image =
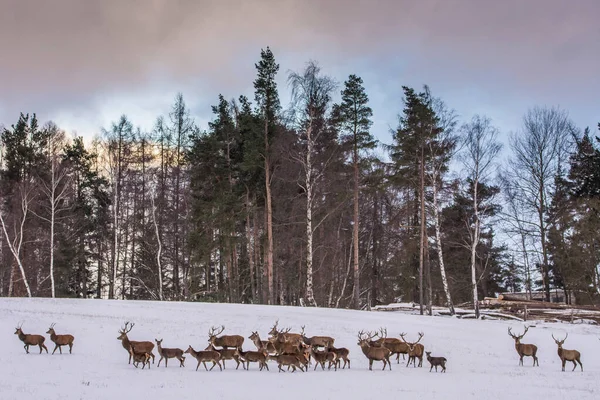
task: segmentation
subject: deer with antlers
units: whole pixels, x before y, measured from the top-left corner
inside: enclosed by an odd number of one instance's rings
[[[414,367],[417,367],[416,363],[416,359],[419,359],[418,367],[422,367],[424,347],[420,342],[424,334],[420,332],[418,333],[419,337],[416,342],[407,342],[404,337],[406,335],[402,333],[401,337],[408,347],[408,361],[406,366],[408,367],[412,361]]]
[[[380,347],[384,347],[388,348],[391,352],[391,356],[396,355],[398,365],[399,363],[399,357],[401,353],[405,359],[404,355],[409,353],[409,347],[404,341],[397,338],[387,338],[387,329],[382,327],[374,336],[379,338],[370,342],[370,346]]]
[[[239,335],[226,335],[218,336],[224,331],[225,327],[222,325],[220,329],[213,326],[209,331],[208,335],[209,337],[208,342],[212,345],[216,347],[221,347],[224,349],[233,348],[242,349],[242,345],[244,341],[244,337]]]
[[[157,349],[160,356],[159,362],[157,366],[158,368],[160,365],[160,363],[164,358],[165,362],[165,367],[168,367],[168,358],[177,358],[180,362],[180,367],[184,367],[185,358],[183,350],[178,348],[163,348],[162,343],[163,339],[154,339],[157,345]]]
[[[313,336],[309,338],[305,336],[305,326],[302,326],[300,335],[301,335],[304,343],[312,347],[322,347],[327,348],[333,346],[335,339],[331,337],[327,336]]]
[[[201,363],[202,363],[207,371],[211,371],[217,364],[222,372],[223,369],[220,362],[221,356],[219,352],[213,350],[195,351],[190,344],[188,348],[185,352],[189,354],[197,360],[198,362],[196,370],[197,371]],[[206,362],[212,362],[213,364],[210,370],[206,367]]]
[[[581,355],[579,351],[575,350],[569,350],[563,349],[562,345],[563,345],[568,336],[568,332],[563,340],[559,340],[555,338],[552,333],[552,338],[553,338],[558,347],[558,355],[561,360],[562,364],[562,371],[565,372],[565,365],[567,361],[571,361],[574,364],[572,372],[576,369],[578,362],[583,373],[583,367],[580,358]]]
[[[46,333],[50,335],[51,340],[55,343],[55,347],[52,354],[54,354],[57,348],[62,355],[62,351],[61,347],[67,345],[69,346],[69,352],[71,355],[74,340],[74,336],[69,334],[65,334],[57,335],[54,329],[55,323],[52,324]]]
[[[276,350],[272,342],[267,340],[261,340],[260,336],[259,336],[258,332],[253,331],[251,335],[248,338],[254,343],[257,348],[258,351],[261,351],[264,347],[267,352],[267,353],[272,354],[276,353]]]
[[[369,362],[369,370],[373,371],[372,370],[372,365],[374,361],[383,361],[383,370],[385,370],[387,364],[389,366],[389,370],[391,370],[391,366],[390,357],[391,351],[385,347],[381,347],[371,346],[370,343],[375,335],[370,333],[371,332],[365,334],[364,330],[358,333],[358,344],[366,357],[368,358]]]
[[[303,343],[303,338],[301,334],[293,333],[290,332],[291,328],[288,328],[284,330],[278,330],[278,319],[274,325],[271,329],[269,333],[270,338],[269,339],[271,342],[278,341],[282,342],[300,344],[298,343]]]
[[[131,364],[132,356],[132,352],[130,352],[130,345],[136,353],[148,353],[152,359],[153,364],[155,360],[155,356],[152,351],[154,347],[154,343],[147,341],[130,341],[127,334],[130,332],[135,324],[128,321],[123,328],[119,332],[120,335],[116,338],[121,341],[123,348],[127,350],[129,354],[129,364]]]
[[[508,334],[515,340],[515,349],[519,355],[520,359],[519,365],[523,365],[523,356],[531,356],[533,359],[533,366],[539,366],[539,362],[537,356],[537,346],[532,344],[524,344],[519,341],[525,336],[528,331],[529,327],[526,327],[522,335],[517,335],[513,334],[511,329],[509,326],[508,330]]]
[[[129,347],[129,351],[130,355],[133,360],[133,364],[137,369],[140,362],[141,362],[143,366],[142,369],[144,369],[146,365],[147,364],[150,370],[150,360],[149,362],[150,357],[151,357],[149,353],[145,351],[139,352],[135,351],[133,346],[130,343]]]
[[[15,335],[18,335],[18,337],[24,344],[24,348],[29,355],[29,346],[39,346],[40,354],[44,348],[48,354],[48,349],[44,344],[45,340],[45,336],[34,334],[25,334],[22,330],[22,323],[16,327]]]

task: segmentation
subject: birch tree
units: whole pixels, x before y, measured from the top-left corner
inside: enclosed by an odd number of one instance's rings
[[[309,305],[316,306],[313,284],[313,208],[315,185],[321,178],[323,174],[323,169],[316,169],[317,143],[324,130],[325,118],[331,99],[331,95],[336,86],[334,79],[321,74],[320,68],[314,61],[310,61],[302,73],[290,72],[288,79],[291,88],[291,121],[300,135],[301,149],[298,159],[303,169],[303,176],[299,184],[306,195],[306,301]]]
[[[471,121],[463,126],[464,138],[464,152],[462,158],[463,164],[470,184],[469,188],[473,209],[472,223],[468,224],[470,241],[469,245],[471,256],[470,262],[471,272],[471,282],[474,308],[476,318],[479,318],[479,312],[476,265],[477,257],[477,247],[480,241],[481,226],[480,211],[484,205],[479,197],[480,185],[487,184],[492,174],[495,160],[502,148],[501,144],[497,142],[498,130],[492,126],[490,119],[484,116],[475,115]]]

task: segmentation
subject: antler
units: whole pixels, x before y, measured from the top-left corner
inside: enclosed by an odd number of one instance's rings
[[[381,327],[379,331],[381,335],[377,335],[380,337],[384,339],[387,338],[387,328],[385,328]]]
[[[125,321],[124,329],[123,327],[120,331],[120,333],[129,333],[135,324],[128,321],[126,323]],[[128,328],[129,325],[129,330]]]
[[[225,327],[222,325],[220,330],[217,333],[218,328],[214,327],[214,326],[210,329],[208,334],[210,338],[215,337],[224,331]]]
[[[405,337],[407,333],[400,333],[400,337],[405,344],[406,342]]]
[[[301,327],[301,335],[305,336],[304,335],[305,331],[305,325],[304,325],[302,326]]]
[[[417,333],[419,334],[419,338],[418,339],[414,344],[415,344],[419,343],[422,338],[424,335],[425,334],[421,332]]]
[[[54,328],[55,324],[56,323],[52,323],[50,327],[52,330]]]
[[[563,344],[567,338],[568,337],[568,333],[566,333],[566,335],[564,339],[563,340],[559,340],[555,338],[553,334],[552,333],[552,338],[554,339],[557,344]]]

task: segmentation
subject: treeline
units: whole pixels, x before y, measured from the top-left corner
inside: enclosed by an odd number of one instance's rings
[[[362,78],[352,74],[341,84],[322,73],[317,63],[309,62],[304,70],[288,74],[292,100],[286,108],[281,105],[276,80],[280,68],[268,47],[257,62],[254,101],[243,95],[231,101],[220,95],[212,109],[213,121],[202,131],[192,118],[181,94],[167,115],[159,117],[152,132],[141,131],[124,115],[88,145],[79,137],[71,139],[53,122],[40,126],[34,114],[21,114],[16,124],[1,129],[1,233],[0,296],[52,296],[236,302],[358,308],[401,300],[420,303],[424,313],[434,304],[450,307],[507,291],[543,291],[548,300],[554,288],[564,289],[569,302],[591,302],[600,293],[600,163],[599,140],[588,128],[581,132],[559,108],[533,108],[525,112],[522,128],[510,137],[509,159],[500,165],[499,131],[485,115],[460,122],[455,112],[425,86],[420,90],[404,86],[404,102],[391,143],[377,143],[371,131],[373,114]]]

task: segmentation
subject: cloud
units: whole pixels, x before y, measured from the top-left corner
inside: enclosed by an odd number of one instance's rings
[[[335,73],[339,81],[356,70],[367,77],[383,98],[399,96],[401,84],[429,84],[441,93],[454,93],[469,105],[469,92],[480,91],[503,101],[525,97],[538,101],[563,101],[568,105],[585,102],[600,90],[596,72],[600,69],[600,26],[597,22],[600,6],[597,0],[566,2],[562,0],[462,0],[415,1],[391,0],[254,0],[85,0],[1,0],[0,27],[0,121],[13,120],[19,111],[36,111],[42,115],[95,112],[106,99],[143,97],[147,93],[182,91],[187,96],[215,96],[219,92],[230,95],[251,89],[260,48],[270,44],[282,66],[280,76],[289,68],[298,69],[309,57],[319,60],[325,71]],[[394,108],[400,110],[398,99]]]

